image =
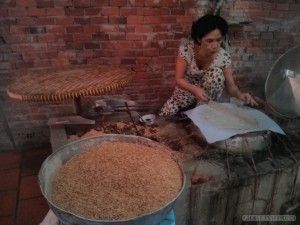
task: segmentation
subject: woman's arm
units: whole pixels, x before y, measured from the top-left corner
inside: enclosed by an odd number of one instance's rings
[[[225,78],[225,83],[227,92],[232,96],[237,98],[241,100],[247,104],[249,104],[252,106],[256,105],[257,106],[258,104],[249,93],[244,93],[240,91],[238,87],[237,87],[233,78],[233,72],[231,68],[232,67],[229,67],[223,70]]]
[[[178,54],[176,64],[176,71],[175,80],[177,85],[181,88],[192,93],[196,98],[199,101],[208,101],[208,97],[204,90],[201,88],[194,85],[190,83],[185,79],[185,75],[187,68],[187,64],[185,60]]]

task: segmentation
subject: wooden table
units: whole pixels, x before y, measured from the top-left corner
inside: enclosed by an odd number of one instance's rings
[[[31,71],[28,75],[21,76],[12,83],[7,89],[7,93],[11,98],[24,101],[35,102],[48,102],[61,101],[70,99],[74,101],[75,113],[79,115],[81,112],[81,103],[80,99],[81,97],[101,95],[118,89],[128,84],[133,78],[135,74],[134,71],[128,69],[98,65],[76,65],[59,68]]]

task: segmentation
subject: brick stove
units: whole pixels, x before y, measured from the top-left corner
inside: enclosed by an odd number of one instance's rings
[[[295,119],[291,120],[275,117],[274,118],[287,134],[286,136],[271,133],[271,143],[263,151],[241,154],[233,154],[227,151],[208,144],[197,138],[190,130],[191,121],[180,118],[156,118],[156,129],[160,129],[163,137],[162,142],[175,150],[177,155],[183,160],[187,181],[186,186],[174,208],[176,219],[176,224],[183,225],[221,224],[236,225],[244,224],[242,220],[243,215],[300,215],[300,169],[299,165],[300,155],[300,120]],[[68,133],[71,129],[82,133],[82,129],[92,128],[98,125],[99,120],[93,125],[91,120],[79,121],[86,124],[70,125],[50,125],[51,143],[54,150],[68,142]],[[105,122],[111,122],[129,119],[128,114],[110,115],[106,117]],[[138,120],[137,113],[134,118]]]

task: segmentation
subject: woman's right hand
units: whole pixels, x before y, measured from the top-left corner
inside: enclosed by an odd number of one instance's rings
[[[209,99],[208,95],[206,93],[202,88],[196,87],[196,91],[195,89],[194,94],[198,102],[207,102]]]

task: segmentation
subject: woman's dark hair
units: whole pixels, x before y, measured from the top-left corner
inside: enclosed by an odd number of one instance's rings
[[[193,22],[192,26],[191,35],[195,43],[199,44],[199,41],[197,40],[201,39],[207,34],[212,31],[216,29],[220,30],[221,33],[223,37],[227,34],[228,30],[228,24],[226,21],[226,20],[219,16],[215,15],[206,15],[204,16],[199,18],[197,21]]]

